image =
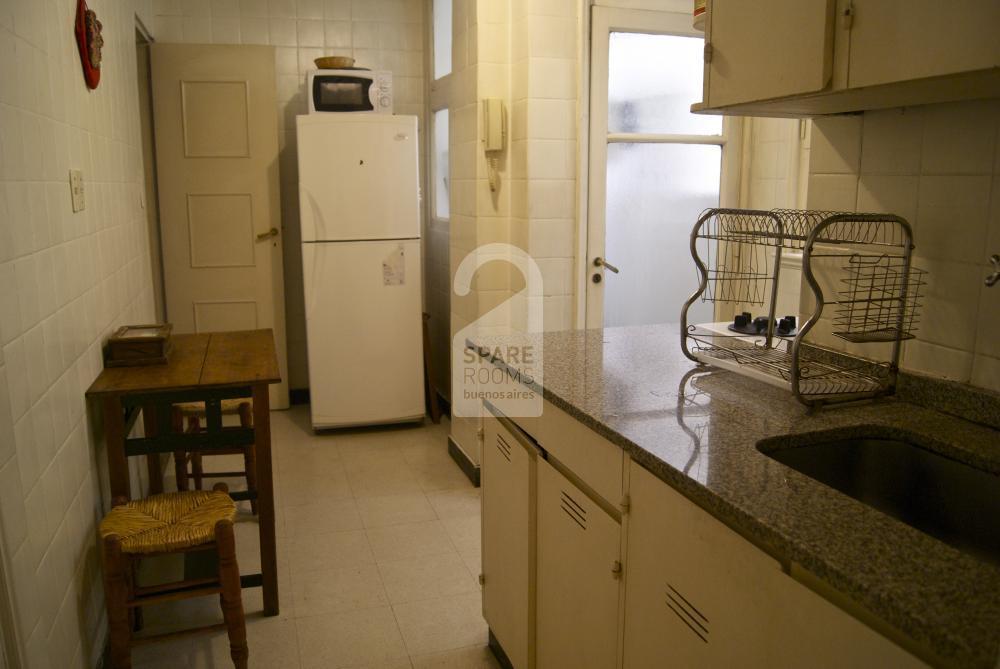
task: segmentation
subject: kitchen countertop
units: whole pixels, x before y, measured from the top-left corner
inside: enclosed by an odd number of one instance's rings
[[[1000,568],[976,559],[781,464],[756,450],[761,439],[797,435],[796,444],[809,439],[805,434],[820,433],[820,440],[857,435],[900,436],[1000,475],[1000,431],[896,399],[810,412],[788,392],[730,372],[694,364],[680,352],[678,324],[544,333],[543,338],[543,397],[629,453],[630,457],[783,563],[803,568],[837,593],[889,626],[912,646],[929,652],[938,665],[996,668],[1000,649]],[[475,343],[491,347],[504,339],[484,336]]]

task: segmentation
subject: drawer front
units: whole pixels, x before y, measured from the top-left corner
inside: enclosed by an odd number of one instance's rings
[[[543,415],[536,420],[536,434],[531,434],[544,449],[553,456],[578,478],[614,507],[619,508],[623,492],[623,471],[624,451],[550,403],[545,400]]]

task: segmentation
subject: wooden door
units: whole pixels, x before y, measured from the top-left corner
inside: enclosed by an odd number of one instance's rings
[[[536,451],[487,411],[485,427],[481,480],[482,492],[482,523],[483,615],[515,669],[529,669],[534,666],[534,641],[535,505],[534,474]]]
[[[270,386],[272,408],[288,407],[287,367],[278,168],[277,114],[273,47],[259,46],[227,46],[155,44],[151,48],[155,136],[167,319],[178,333],[203,332],[271,328],[274,333],[283,383]]]
[[[760,0],[751,3],[745,0],[710,0],[705,42],[712,45],[705,69],[705,103],[711,108],[747,102],[822,91],[830,83],[833,65],[834,0]]]
[[[559,669],[564,666],[582,669],[614,669],[619,656],[618,631],[621,572],[620,556],[621,528],[619,522],[545,460],[538,460],[537,467],[537,560],[536,582],[537,648],[536,657],[538,669]]]

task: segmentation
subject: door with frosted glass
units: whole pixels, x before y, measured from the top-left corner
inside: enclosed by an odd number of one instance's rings
[[[691,30],[689,14],[593,8],[590,152],[590,185],[586,269],[588,328],[678,322],[682,304],[697,290],[698,278],[690,251],[690,231],[702,210],[719,205],[726,140],[722,117],[691,115],[690,106],[702,98],[703,39]],[[711,304],[699,302],[691,315],[695,322],[714,320]]]

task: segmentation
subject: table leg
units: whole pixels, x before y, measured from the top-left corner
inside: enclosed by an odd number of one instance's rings
[[[267,384],[255,384],[253,388],[253,422],[254,428],[257,472],[258,514],[261,558],[264,614],[269,616],[278,615],[279,609],[275,528],[275,515],[272,470],[272,459],[269,418],[269,397]]]
[[[130,485],[127,459],[125,453],[125,426],[123,409],[120,395],[113,394],[104,397],[102,404],[104,428],[109,472],[109,479],[112,502],[118,499],[130,500]]]
[[[146,455],[147,470],[149,481],[149,490],[150,494],[158,494],[163,492],[163,477],[160,457],[160,453],[151,453]],[[145,403],[142,407],[144,430],[145,437],[153,437],[157,435],[158,431],[158,419],[157,408],[154,403]]]

